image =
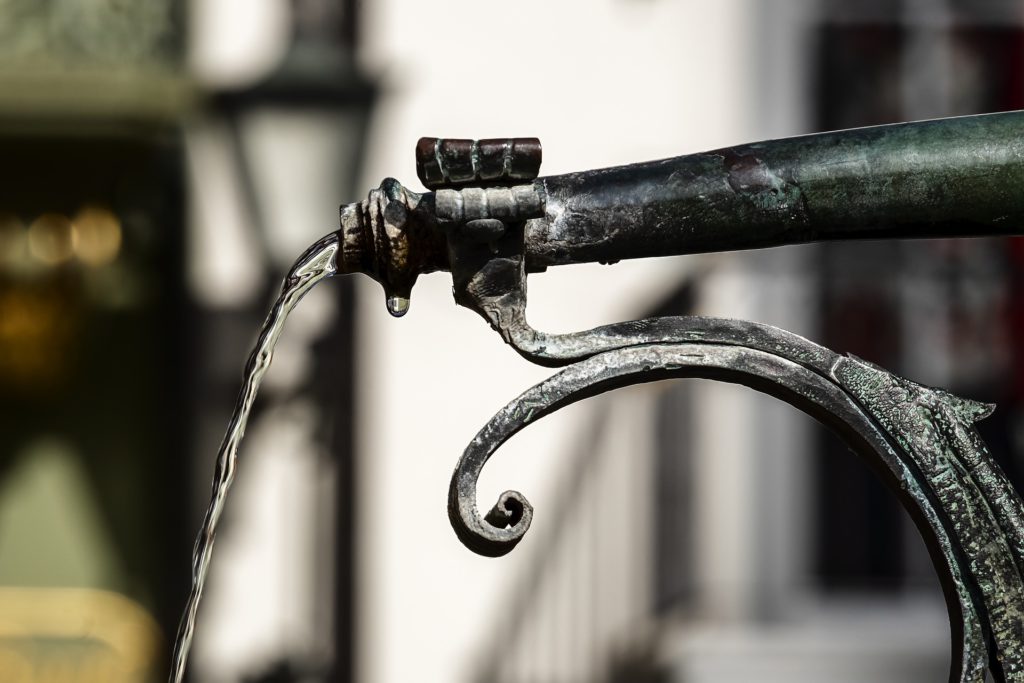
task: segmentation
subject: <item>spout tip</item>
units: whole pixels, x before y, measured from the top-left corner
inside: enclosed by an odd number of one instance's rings
[[[409,296],[419,274],[446,268],[448,260],[446,234],[437,227],[430,205],[419,207],[422,195],[407,191],[395,179],[384,179],[379,189],[371,190],[365,200],[340,206],[339,252],[336,262],[338,274],[363,273],[378,281],[383,287],[387,298],[387,308],[392,316],[400,317],[408,313]]]

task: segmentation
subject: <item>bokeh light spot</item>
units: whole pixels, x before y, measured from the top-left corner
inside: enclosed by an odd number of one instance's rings
[[[116,215],[107,208],[94,205],[86,205],[76,214],[72,223],[74,251],[79,260],[88,266],[99,267],[113,262],[118,256],[122,242],[122,231],[120,222]]]
[[[29,250],[33,258],[47,265],[56,265],[66,262],[74,254],[74,243],[75,237],[71,222],[66,216],[56,213],[44,213],[34,220],[28,231],[28,242]]]
[[[27,236],[24,224],[16,215],[5,212],[0,212],[0,270],[14,270],[21,266],[27,258]]]

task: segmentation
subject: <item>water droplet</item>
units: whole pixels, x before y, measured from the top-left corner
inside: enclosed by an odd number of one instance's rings
[[[408,298],[397,296],[389,296],[386,302],[387,308],[390,314],[395,317],[402,317],[408,312],[410,305],[410,301]]]

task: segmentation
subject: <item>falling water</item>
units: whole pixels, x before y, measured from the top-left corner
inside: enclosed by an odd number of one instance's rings
[[[262,327],[259,337],[247,361],[243,383],[227,430],[217,456],[210,504],[207,510],[194,547],[191,572],[191,589],[175,642],[170,674],[171,683],[182,683],[193,636],[198,606],[208,572],[217,524],[223,510],[227,494],[235,474],[238,448],[246,427],[247,420],[263,377],[271,363],[273,351],[289,313],[307,292],[320,281],[336,273],[336,254],[339,248],[338,233],[332,233],[311,246],[296,262],[282,284],[281,292]]]

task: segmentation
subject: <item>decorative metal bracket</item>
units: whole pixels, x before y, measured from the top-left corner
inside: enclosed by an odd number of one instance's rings
[[[456,301],[483,316],[517,352],[536,364],[568,367],[509,402],[474,438],[455,467],[449,495],[449,518],[463,544],[482,555],[501,556],[516,546],[530,526],[534,509],[520,492],[506,491],[485,515],[477,505],[476,488],[481,469],[501,444],[527,425],[574,402],[623,386],[678,377],[700,377],[742,384],[780,398],[834,429],[893,488],[924,536],[947,596],[954,656],[949,681],[982,683],[988,670],[999,681],[1024,681],[1024,503],[991,457],[973,425],[995,408],[910,382],[859,359],[838,354],[791,333],[757,323],[697,317],[659,318],[621,323],[572,334],[545,334],[526,323],[526,274],[564,263],[759,247],[829,239],[961,236],[1024,233],[1024,111],[837,132],[754,144],[669,160],[539,179],[539,142],[421,140],[417,149],[418,175],[433,192],[416,194],[389,178],[365,202],[342,207],[342,250],[338,271],[369,273],[384,285],[392,313],[400,314],[392,300],[406,301],[418,272],[451,270]]]

